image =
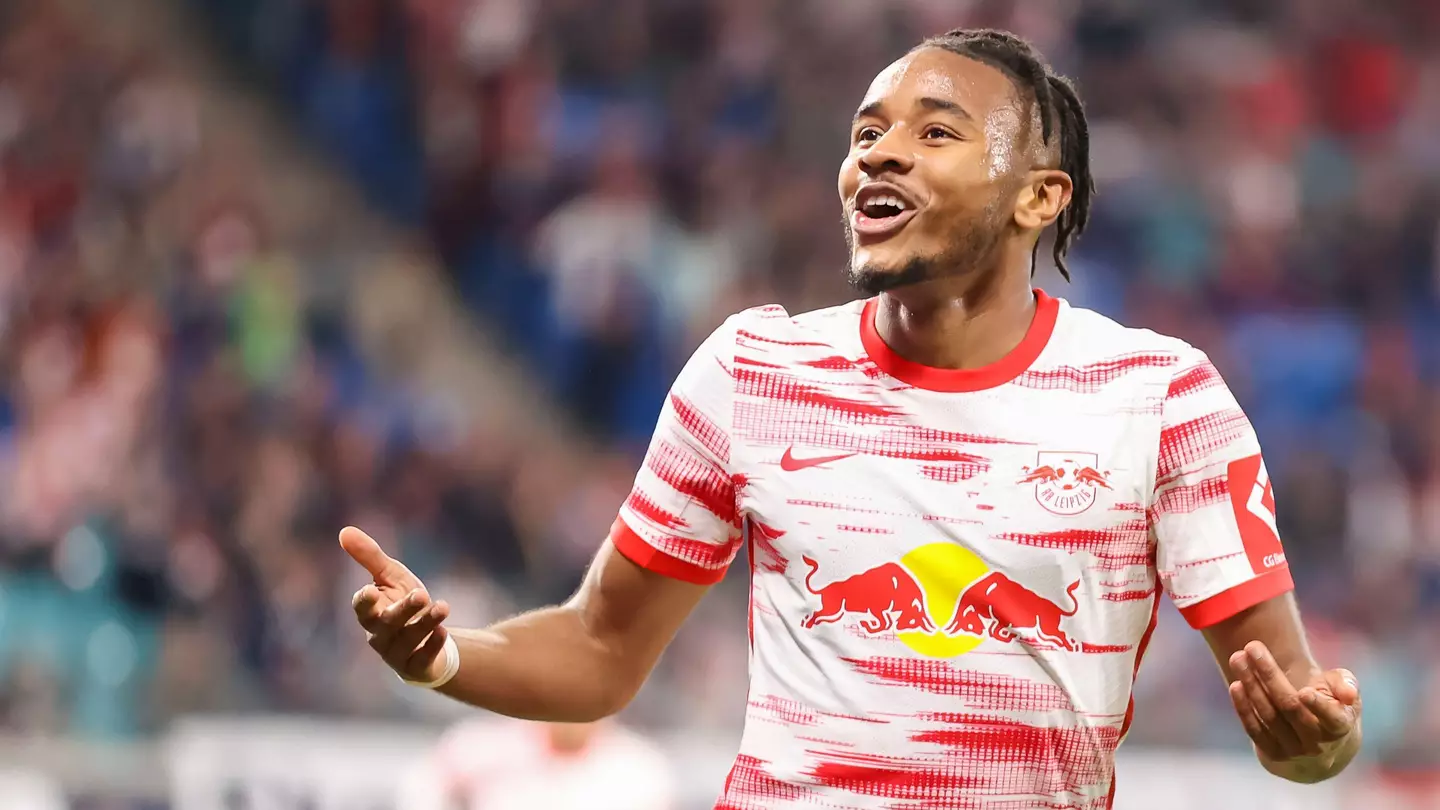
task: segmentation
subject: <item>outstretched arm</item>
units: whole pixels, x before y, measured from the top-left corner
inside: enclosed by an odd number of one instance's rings
[[[359,622],[369,635],[370,645],[404,678],[424,682],[436,680],[444,666],[442,651],[447,634],[455,639],[461,661],[457,675],[438,690],[449,697],[494,712],[523,719],[568,722],[587,722],[618,712],[635,696],[663,651],[708,588],[648,571],[621,555],[608,541],[602,546],[576,595],[562,605],[532,611],[481,630],[448,630],[442,625],[449,612],[444,601],[433,601],[421,583],[405,566],[387,555],[372,538],[356,528],[348,528],[341,533],[341,544],[376,580],[358,591],[353,602]]]
[[[662,409],[651,444],[632,491],[576,595],[562,605],[537,610],[480,630],[446,630],[447,605],[432,600],[416,577],[358,528],[342,530],[340,545],[375,578],[353,598],[354,610],[373,647],[403,678],[429,685],[458,700],[519,719],[571,722],[590,721],[617,712],[632,699],[679,628],[712,584],[722,580],[742,541],[738,479],[729,468],[733,352],[737,331],[733,317],[708,337],[679,374]]]
[[[1358,753],[1361,742],[1361,703],[1357,679],[1346,669],[1321,670],[1309,650],[1293,594],[1289,593],[1263,601],[1203,631],[1229,686],[1230,697],[1262,764],[1271,773],[1294,782],[1311,783],[1322,781],[1340,773]]]

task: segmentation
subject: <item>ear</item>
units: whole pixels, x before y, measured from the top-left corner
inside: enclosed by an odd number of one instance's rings
[[[1017,226],[1024,230],[1040,230],[1052,224],[1069,203],[1073,192],[1073,183],[1068,174],[1057,169],[1040,169],[1030,172],[1025,185],[1020,190],[1017,198],[1014,218]]]

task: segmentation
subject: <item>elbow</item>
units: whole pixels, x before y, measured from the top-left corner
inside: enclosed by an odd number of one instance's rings
[[[597,721],[616,715],[628,707],[635,699],[649,674],[648,669],[641,671],[620,661],[610,668],[610,677],[605,679],[604,683],[590,709],[588,721]]]
[[[596,722],[616,715],[628,707],[633,700],[634,693],[620,692],[604,695],[602,699],[587,707],[580,718],[573,722]]]
[[[647,655],[644,648],[622,634],[597,632],[581,620],[586,630],[584,643],[589,648],[583,664],[590,672],[576,673],[588,687],[583,699],[578,701],[581,717],[573,722],[594,722],[618,714],[631,704],[648,678],[659,655]]]
[[[638,656],[627,653],[623,645],[591,637],[588,641],[591,646],[590,654],[583,663],[577,662],[579,671],[573,672],[568,680],[571,686],[562,716],[549,718],[554,721],[577,723],[595,722],[618,714],[631,704],[648,678],[650,668],[641,664]]]
[[[596,678],[590,689],[572,691],[569,700],[557,705],[550,711],[540,713],[527,719],[549,722],[582,724],[597,722],[616,715],[628,707],[638,692],[638,687],[632,687],[619,679]]]
[[[610,688],[599,678],[583,686],[571,685],[562,695],[550,696],[533,696],[516,706],[505,708],[482,706],[505,715],[534,722],[570,724],[586,724],[600,721],[617,714],[626,708],[633,699],[635,692]]]

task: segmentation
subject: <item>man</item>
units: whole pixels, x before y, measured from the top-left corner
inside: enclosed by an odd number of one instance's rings
[[[1073,89],[1019,39],[1001,32],[957,30],[924,43],[877,75],[857,112],[838,184],[851,250],[850,278],[871,299],[794,317],[774,305],[734,315],[699,348],[673,387],[636,485],[579,591],[569,602],[476,631],[446,631],[446,607],[361,531],[346,528],[340,542],[376,578],[353,601],[371,644],[402,676],[479,707],[519,717],[574,721],[612,714],[629,701],[686,615],[746,543],[751,559],[751,698],[743,740],[718,808],[907,807],[1104,808],[1114,802],[1113,754],[1129,725],[1132,681],[1153,628],[1162,588],[1209,641],[1262,766],[1289,781],[1315,782],[1339,773],[1361,742],[1359,688],[1348,670],[1321,670],[1308,649],[1275,525],[1273,496],[1254,431],[1205,354],[1175,339],[1125,327],[1030,288],[1034,255],[1042,230],[1056,223],[1055,258],[1063,273],[1065,249],[1086,223],[1092,193],[1085,115]]]
[[[676,803],[672,764],[653,742],[611,720],[594,723],[537,723],[478,715],[451,727],[402,789],[399,806],[414,810],[581,810],[674,810]]]

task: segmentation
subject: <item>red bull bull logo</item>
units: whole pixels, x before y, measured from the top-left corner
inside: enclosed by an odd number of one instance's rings
[[[1038,638],[1073,652],[1079,648],[1061,628],[1062,618],[1074,615],[1079,606],[1074,594],[1080,583],[1077,579],[1066,591],[1071,607],[1067,610],[1021,585],[1000,572],[992,572],[965,591],[945,632],[952,634],[962,632],[977,635],[987,632],[997,641],[1008,642],[1016,638],[1016,630],[1033,630]]]
[[[818,564],[807,556],[802,558],[811,569],[805,580],[807,590],[821,597],[821,606],[804,620],[803,625],[808,630],[819,624],[838,621],[847,614],[861,614],[860,626],[868,632],[878,633],[893,629],[900,631],[919,629],[934,632],[935,626],[925,609],[924,597],[919,584],[910,573],[897,563],[888,563],[832,583],[819,590],[813,588],[811,579],[818,570]]]
[[[1081,647],[1063,628],[1064,620],[1076,614],[1078,579],[1066,589],[1068,609],[986,565],[977,555],[953,543],[932,543],[913,550],[895,561],[817,587],[814,581],[822,566],[810,557],[802,558],[809,568],[804,587],[819,599],[819,604],[801,623],[805,629],[854,617],[859,628],[870,635],[894,631],[896,638],[921,655],[948,659],[971,651],[987,638],[1004,643],[1018,641],[1039,648],[1077,650]]]
[[[1037,502],[1049,512],[1067,516],[1080,514],[1088,509],[1096,502],[1100,489],[1110,489],[1109,472],[1099,472],[1097,453],[1042,451],[1037,454],[1036,467],[1023,467],[1019,484],[1033,484]]]

